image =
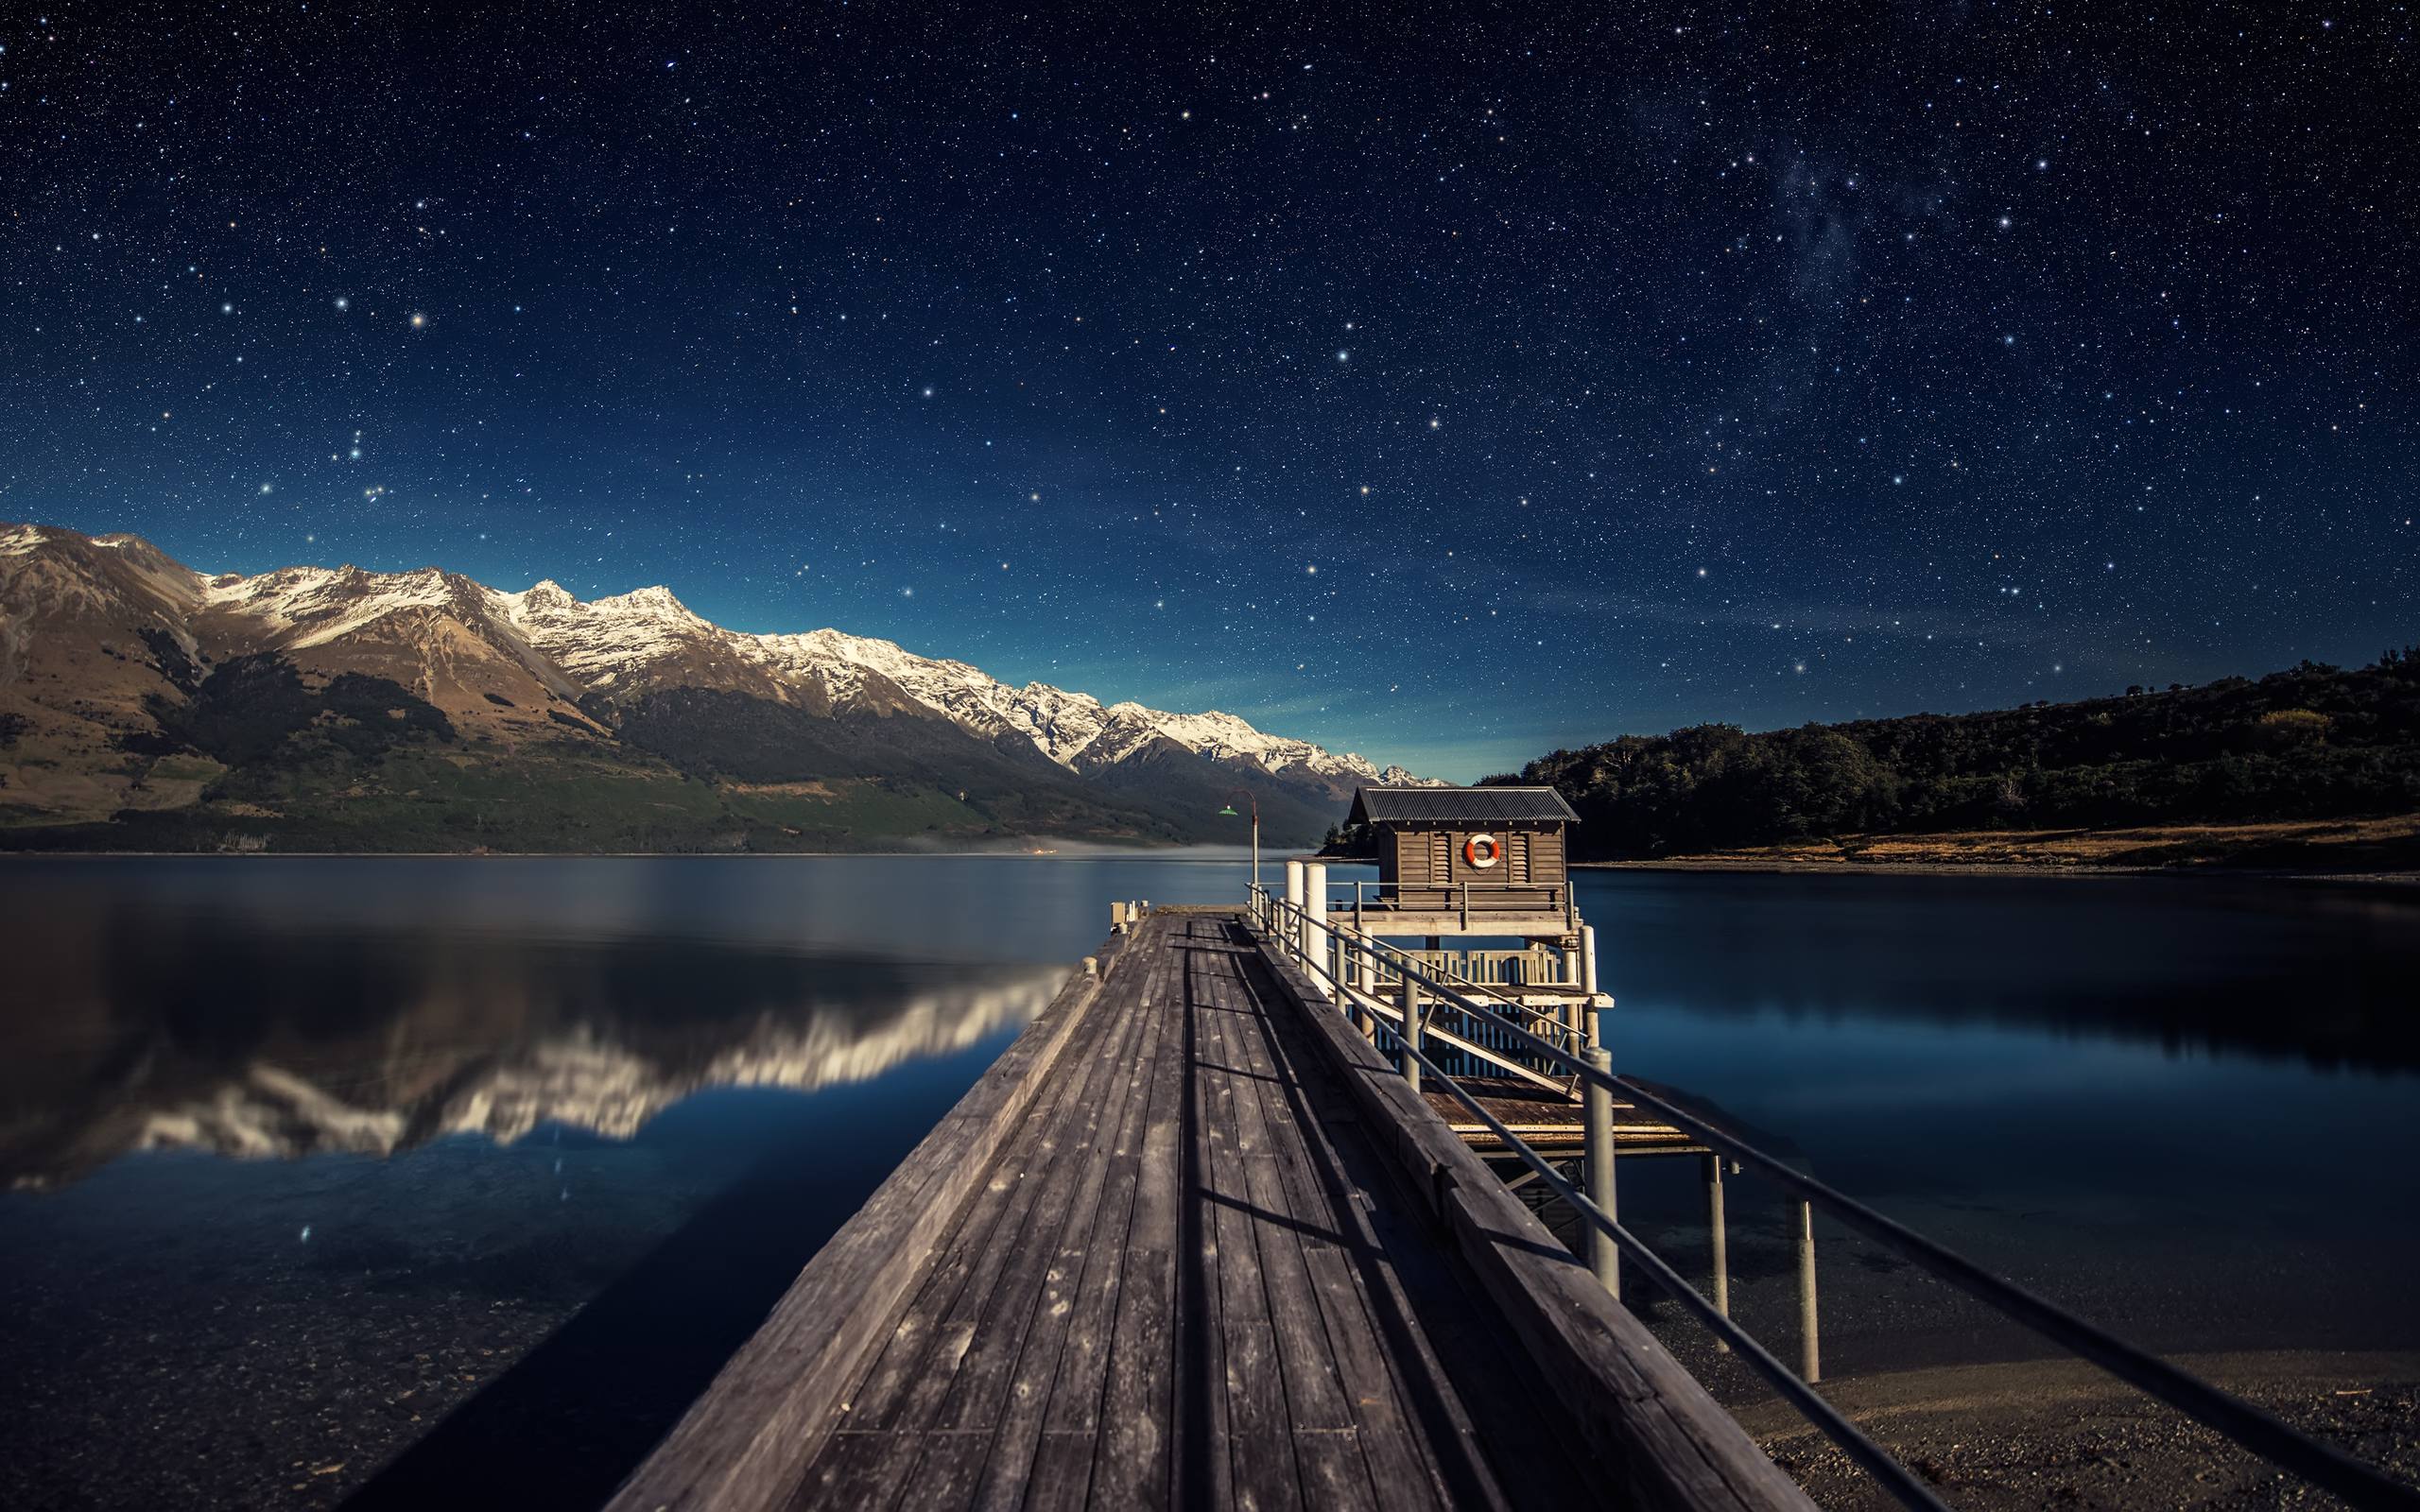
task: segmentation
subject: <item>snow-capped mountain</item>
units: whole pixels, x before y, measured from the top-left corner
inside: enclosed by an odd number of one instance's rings
[[[47,735],[84,754],[185,750],[227,764],[227,727],[253,721],[267,706],[299,717],[232,747],[255,759],[364,725],[356,711],[304,711],[297,699],[371,700],[390,684],[414,703],[382,711],[465,751],[562,752],[581,740],[610,743],[722,784],[786,785],[787,799],[832,799],[831,781],[868,784],[855,795],[895,810],[904,797],[966,805],[971,814],[928,813],[922,827],[935,833],[1155,834],[1149,809],[1182,832],[1219,782],[1239,782],[1276,811],[1277,826],[1307,836],[1333,820],[1356,786],[1422,782],[1403,769],[1262,730],[1225,712],[1172,713],[1034,682],[1014,687],[972,665],[831,628],[769,636],[728,630],[695,614],[666,586],[583,601],[550,579],[513,593],[434,568],[383,575],[354,568],[288,567],[251,576],[194,572],[138,538],[0,525],[0,733]],[[129,800],[109,809],[182,807],[153,771],[80,772],[81,802],[45,766],[20,767],[0,800],[90,818],[99,798]],[[386,741],[383,731],[337,739],[354,757]],[[1085,802],[1121,811],[1070,822]],[[823,826],[778,823],[795,837]]]
[[[981,736],[1019,736],[1060,765],[1079,772],[1116,764],[1160,738],[1215,761],[1253,766],[1273,776],[1292,775],[1352,785],[1420,782],[1399,766],[1382,770],[1356,753],[1332,753],[1313,743],[1264,733],[1239,717],[1222,713],[1173,713],[1128,701],[1107,706],[1093,696],[1036,681],[1013,687],[963,662],[920,656],[891,642],[824,628],[803,634],[752,635],[718,628],[692,612],[663,586],[583,603],[549,579],[523,593],[490,594],[505,618],[554,662],[598,691],[720,651],[764,672],[777,686],[812,687],[838,705],[880,692],[900,694]]]
[[[719,658],[750,673],[732,681],[799,692],[810,689],[836,705],[898,693],[981,736],[1013,733],[1063,766],[1077,772],[1116,764],[1161,738],[1216,761],[1356,785],[1420,782],[1398,765],[1383,770],[1356,753],[1333,753],[1313,743],[1266,733],[1232,713],[1173,713],[1129,701],[1106,706],[1091,696],[1038,682],[1013,687],[963,662],[920,656],[891,642],[824,628],[799,634],[754,635],[724,629],[694,613],[663,585],[583,602],[549,578],[523,592],[501,592],[433,568],[385,576],[348,568],[286,568],[259,576],[204,578],[203,600],[214,608],[250,614],[274,629],[282,649],[324,645],[407,610],[449,610],[482,616],[509,631],[498,639],[510,649],[526,644],[588,692],[605,694],[674,677],[696,676]]]

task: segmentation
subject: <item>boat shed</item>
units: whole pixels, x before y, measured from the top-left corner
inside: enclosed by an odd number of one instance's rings
[[[1408,911],[1466,906],[1475,911],[1536,911],[1568,906],[1567,829],[1579,816],[1552,786],[1364,787],[1356,793],[1348,822],[1370,827],[1375,840],[1381,895],[1387,905]]]

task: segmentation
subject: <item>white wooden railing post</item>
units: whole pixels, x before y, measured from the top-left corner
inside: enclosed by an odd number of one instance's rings
[[[1326,868],[1323,863],[1310,862],[1304,865],[1304,908],[1302,944],[1304,961],[1324,964],[1327,960],[1326,899]]]
[[[1583,1095],[1584,1172],[1587,1196],[1610,1219],[1617,1220],[1614,1101],[1610,1089],[1591,1078],[1585,1085]],[[1620,1295],[1618,1249],[1613,1238],[1592,1223],[1586,1228],[1591,1270],[1616,1300]],[[1610,1052],[1601,1042],[1599,1014],[1593,1005],[1587,1009],[1586,1064],[1593,1070],[1610,1074],[1612,1063]]]
[[[1802,1198],[1794,1203],[1798,1268],[1798,1293],[1802,1339],[1802,1379],[1811,1383],[1821,1381],[1816,1281],[1816,1264],[1810,1203]]]
[[[1722,1165],[1724,1158],[1719,1153],[1710,1152],[1703,1157],[1705,1190],[1711,1239],[1711,1299],[1717,1312],[1725,1316],[1730,1315],[1726,1222]],[[1718,1352],[1729,1352],[1729,1344],[1718,1338],[1716,1342]]]

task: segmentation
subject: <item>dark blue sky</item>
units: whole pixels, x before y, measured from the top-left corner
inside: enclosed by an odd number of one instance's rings
[[[1115,698],[1232,710],[1266,726],[1461,778],[1624,730],[1976,708],[2376,654],[2419,637],[2411,20],[2406,8],[1291,8],[1023,12],[866,4],[736,10],[556,6],[492,12],[292,2],[275,6],[11,6],[0,19],[0,517],[142,532],[198,567],[251,571],[299,561],[449,566],[509,588],[551,576],[585,596],[666,581],[700,613],[748,630],[838,627]]]

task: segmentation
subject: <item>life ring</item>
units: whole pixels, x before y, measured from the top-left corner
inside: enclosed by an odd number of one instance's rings
[[[1464,861],[1475,869],[1488,869],[1497,865],[1502,855],[1502,845],[1494,835],[1485,833],[1474,833],[1466,838],[1462,850]]]

